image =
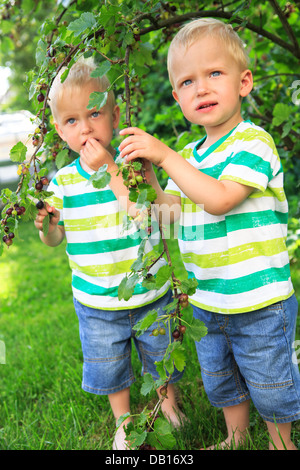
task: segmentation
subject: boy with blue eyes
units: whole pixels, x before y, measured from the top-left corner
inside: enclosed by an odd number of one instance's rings
[[[137,127],[121,130],[120,135],[131,134],[120,145],[121,156],[129,160],[143,158],[163,168],[170,177],[165,192],[160,188],[153,172],[149,181],[156,190],[162,213],[171,206],[170,219],[177,205],[180,214],[178,240],[182,258],[189,275],[197,280],[197,291],[190,299],[196,317],[206,324],[209,333],[196,345],[205,390],[212,405],[223,409],[228,435],[220,447],[237,446],[246,440],[249,426],[249,404],[251,400],[266,423],[270,436],[269,449],[297,449],[291,440],[291,422],[300,419],[300,378],[293,348],[296,328],[297,304],[291,280],[288,254],[285,243],[287,232],[288,208],[283,186],[283,171],[272,137],[260,127],[241,116],[241,100],[251,92],[253,81],[243,43],[231,26],[214,19],[199,19],[185,25],[171,41],[168,56],[168,70],[174,96],[187,120],[204,128],[206,137],[187,145],[179,154]]]
[[[110,86],[106,77],[98,78],[90,77],[96,65],[85,60],[81,60],[72,66],[66,80],[62,83],[60,77],[64,70],[55,78],[49,94],[49,101],[56,129],[60,136],[79,157],[74,162],[59,170],[51,182],[47,190],[55,192],[36,216],[35,225],[40,232],[40,238],[46,245],[54,247],[67,238],[67,253],[72,271],[72,288],[75,308],[79,321],[79,328],[84,360],[82,387],[87,392],[108,396],[116,422],[120,416],[130,412],[130,386],[135,381],[131,365],[131,342],[133,338],[142,366],[143,373],[150,373],[156,381],[159,377],[154,363],[161,360],[170,341],[168,332],[164,335],[155,336],[151,334],[157,323],[139,337],[135,336],[134,326],[151,310],[156,310],[161,316],[164,307],[173,300],[168,281],[158,290],[148,290],[138,283],[131,298],[127,301],[118,299],[118,287],[137,257],[141,240],[139,231],[134,225],[128,230],[123,229],[123,217],[125,213],[119,202],[119,197],[127,198],[128,193],[115,160],[118,152],[111,144],[114,129],[119,126],[120,110],[115,101],[113,91],[108,92],[107,102],[99,111],[87,108],[91,92],[104,92]],[[182,372],[175,370],[168,388],[168,397],[162,401],[162,411],[173,426],[180,426],[182,415],[176,404],[174,385],[182,376]],[[89,177],[105,163],[111,176],[111,182],[104,189],[96,189],[89,182]],[[124,427],[132,418],[128,417],[115,433],[113,450],[124,450],[128,448]],[[147,240],[145,250],[150,257],[159,241],[157,236]],[[51,213],[48,234],[43,234],[43,219]],[[166,261],[160,259],[149,272],[154,275]],[[159,387],[156,391],[160,397]]]

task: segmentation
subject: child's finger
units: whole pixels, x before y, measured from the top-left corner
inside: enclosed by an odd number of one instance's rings
[[[133,149],[133,145],[136,145],[137,143],[137,139],[132,136],[129,136],[122,141],[119,146],[119,151],[120,149],[121,154],[127,152],[125,153],[130,153]]]
[[[145,131],[142,130],[136,127],[128,127],[130,128],[121,129],[119,132],[120,135],[140,135],[145,134]]]

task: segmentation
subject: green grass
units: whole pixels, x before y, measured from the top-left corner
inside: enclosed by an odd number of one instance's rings
[[[71,277],[64,245],[54,249],[47,247],[41,243],[33,223],[21,224],[20,237],[0,258],[0,337],[6,348],[6,364],[0,364],[0,450],[102,450],[111,449],[114,426],[114,420],[106,397],[91,395],[81,390],[82,355],[78,331],[78,322],[74,310],[70,285]],[[204,393],[194,345],[189,343],[189,360],[184,377],[177,387],[179,403],[190,421],[182,431],[176,432],[177,450],[193,450],[221,441],[227,436],[221,410],[211,407]],[[253,408],[251,414],[251,438],[245,449],[268,449],[268,438],[264,423]],[[147,403],[147,397],[141,397],[139,392],[141,384],[140,366],[134,351],[133,364],[137,379],[131,390],[132,412],[139,412]],[[293,278],[296,289],[300,292],[300,277],[297,266],[293,266]],[[297,444],[300,439],[300,426],[297,422],[293,427],[293,439]],[[180,262],[175,244],[173,244],[172,256],[180,270]],[[153,404],[156,396],[151,396]],[[298,326],[297,338],[300,331]]]

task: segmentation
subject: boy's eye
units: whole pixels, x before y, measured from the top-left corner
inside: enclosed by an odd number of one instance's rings
[[[74,124],[75,122],[75,118],[69,118],[67,122],[70,124]]]
[[[183,86],[187,86],[191,84],[193,82],[189,79],[185,80],[184,80],[182,84]]]
[[[221,72],[219,71],[215,71],[211,73],[212,78],[213,77],[216,77],[221,75]]]
[[[100,113],[97,111],[96,111],[92,113],[92,117],[94,118],[98,117]]]

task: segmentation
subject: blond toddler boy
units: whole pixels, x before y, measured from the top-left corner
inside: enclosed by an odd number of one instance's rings
[[[300,418],[300,386],[299,367],[292,361],[297,312],[297,303],[290,275],[288,252],[285,243],[287,232],[288,207],[283,187],[283,171],[272,137],[260,127],[241,116],[242,99],[252,91],[253,81],[244,45],[231,26],[214,19],[198,19],[184,26],[171,42],[168,57],[168,68],[173,95],[187,120],[204,128],[206,136],[188,145],[179,154],[137,127],[120,131],[121,135],[132,134],[120,144],[121,157],[128,159],[143,158],[163,168],[170,177],[165,192],[160,188],[152,170],[151,182],[158,194],[157,202],[163,209],[177,207],[180,214],[179,246],[183,261],[190,277],[196,278],[198,283],[197,292],[189,299],[194,309],[194,316],[205,322],[209,333],[196,345],[205,390],[212,405],[223,408],[228,434],[222,446],[238,445],[246,440],[249,424],[249,405],[251,400],[267,425],[270,436],[270,449],[296,449],[291,439],[291,423]]]
[[[161,360],[169,343],[168,334],[155,337],[150,333],[155,326],[137,338],[133,326],[153,309],[161,313],[164,306],[171,302],[172,294],[167,283],[159,290],[146,290],[140,283],[136,287],[132,297],[127,301],[118,299],[118,286],[137,257],[141,241],[137,227],[123,232],[123,217],[125,213],[117,199],[128,196],[128,190],[123,184],[122,175],[117,175],[118,167],[115,161],[118,151],[111,144],[114,130],[119,125],[120,111],[111,90],[108,94],[106,103],[100,110],[88,109],[91,92],[106,92],[110,84],[106,78],[92,78],[91,74],[97,67],[89,61],[79,60],[71,68],[65,81],[61,82],[62,71],[55,79],[50,92],[50,105],[56,129],[59,135],[78,156],[74,162],[59,170],[47,189],[54,192],[37,216],[34,224],[39,231],[42,242],[51,247],[59,245],[66,236],[67,244],[66,250],[72,274],[72,288],[75,308],[79,321],[79,328],[84,360],[82,387],[87,392],[108,396],[116,421],[123,415],[130,412],[130,387],[134,380],[131,362],[131,342],[133,338],[142,366],[143,373],[150,372],[155,380],[159,378],[154,362]],[[177,427],[180,423],[180,411],[177,406],[173,384],[182,376],[176,369],[168,387],[168,398],[162,402],[162,412]],[[89,183],[89,177],[105,163],[111,176],[110,184],[101,190]],[[127,450],[128,444],[123,426],[132,420],[129,416],[118,429],[113,442],[113,450]],[[43,232],[43,221],[48,212],[51,216],[47,236]],[[150,256],[153,249],[152,242],[149,238],[145,250]],[[155,264],[153,275],[164,262]]]

